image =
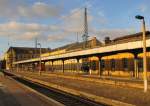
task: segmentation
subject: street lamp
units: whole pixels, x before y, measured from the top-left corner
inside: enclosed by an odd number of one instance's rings
[[[40,63],[39,71],[39,75],[41,75],[41,67],[42,69],[41,64],[41,43],[38,43],[36,44],[40,46],[40,56],[39,65]]]
[[[147,92],[147,86],[148,88],[147,79],[147,67],[146,54],[146,38],[145,29],[146,31],[145,23],[144,16],[138,15],[134,17],[137,19],[142,20],[142,27],[143,31],[142,29],[143,33],[143,73],[144,87],[144,92]]]

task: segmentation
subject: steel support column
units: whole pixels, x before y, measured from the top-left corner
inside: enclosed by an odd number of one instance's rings
[[[64,74],[64,61],[66,61],[62,59],[62,71]]]
[[[103,57],[98,57],[99,64],[99,68],[98,75],[101,76],[102,74],[102,72],[101,61],[102,63],[101,58]]]
[[[19,70],[18,67],[19,69],[19,64],[17,64],[17,73]]]
[[[22,63],[22,69],[20,70],[24,71],[23,68],[24,70],[24,65]]]
[[[53,64],[54,61],[50,61],[52,62],[51,67],[51,71],[53,72],[54,71]]]
[[[79,75],[80,71],[79,64],[80,66],[79,60],[81,59],[77,58],[76,61],[77,59],[77,71]]]
[[[45,66],[46,61],[44,61],[42,65],[43,70],[41,71],[46,71],[46,64]]]
[[[138,66],[138,58],[137,54],[134,54],[134,77],[137,78],[139,77]]]

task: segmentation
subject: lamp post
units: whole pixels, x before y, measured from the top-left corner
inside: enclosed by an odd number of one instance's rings
[[[134,17],[137,19],[142,20],[142,24],[143,38],[143,73],[144,87],[144,92],[147,92],[147,86],[148,88],[147,79],[147,67],[146,54],[146,38],[145,29],[146,31],[145,23],[144,16],[138,15]]]
[[[39,75],[41,75],[41,67],[42,69],[41,64],[41,43],[38,43],[36,44],[40,46],[40,51],[39,55],[40,53],[39,65],[40,65],[39,70]]]

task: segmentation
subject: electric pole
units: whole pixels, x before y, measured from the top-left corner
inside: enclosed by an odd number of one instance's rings
[[[84,15],[84,35],[83,33],[82,37],[84,44],[84,48],[88,47],[87,46],[88,36],[89,38],[88,33],[88,28],[87,15],[87,8],[85,8]]]

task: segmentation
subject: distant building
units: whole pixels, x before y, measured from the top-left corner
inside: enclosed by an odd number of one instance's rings
[[[11,63],[18,61],[25,60],[33,58],[35,58],[39,57],[40,53],[39,55],[40,48],[36,48],[24,47],[10,47],[5,54],[6,65],[6,69],[13,69],[13,64]],[[51,50],[48,48],[41,48],[41,52],[44,53],[48,52]]]

